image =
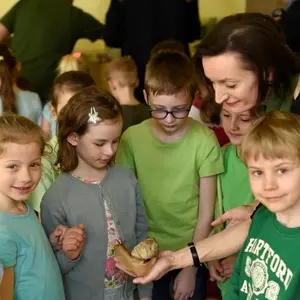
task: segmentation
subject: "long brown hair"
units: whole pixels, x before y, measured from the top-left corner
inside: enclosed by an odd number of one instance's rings
[[[117,120],[122,117],[122,110],[120,105],[116,99],[111,94],[104,90],[99,89],[95,87],[87,87],[78,92],[70,99],[68,103],[61,111],[58,118],[58,143],[59,147],[56,164],[59,164],[62,172],[70,172],[76,169],[78,165],[78,159],[75,147],[68,142],[68,138],[72,133],[76,133],[79,136],[83,136],[86,132],[89,126],[88,121],[91,108],[94,108],[101,120]]]
[[[284,97],[291,89],[292,78],[300,73],[300,60],[298,56],[289,49],[286,44],[284,35],[280,26],[269,16],[258,13],[242,13],[223,18],[203,40],[200,44],[193,59],[195,65],[197,77],[200,87],[200,93],[203,88],[206,95],[202,96],[202,101],[214,101],[214,90],[210,81],[206,78],[203,67],[202,58],[206,56],[211,57],[230,52],[238,54],[246,70],[254,71],[259,81],[259,91],[258,104],[265,100],[271,84],[274,91],[279,97]],[[272,81],[269,83],[269,76],[272,72]]]
[[[4,45],[0,44],[0,94],[2,101],[2,112],[18,113],[17,112],[15,100],[15,94],[13,90],[13,85],[15,80],[16,64],[16,60],[8,48]]]

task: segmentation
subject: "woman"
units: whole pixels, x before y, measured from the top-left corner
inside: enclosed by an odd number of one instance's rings
[[[200,45],[194,58],[196,68],[200,83],[204,85],[209,92],[203,101],[213,99],[219,104],[226,102],[234,112],[241,112],[249,109],[256,105],[264,105],[267,111],[274,110],[289,111],[300,114],[300,84],[299,80],[300,68],[300,60],[286,45],[284,36],[280,26],[270,17],[259,13],[245,13],[226,17],[220,21]]]

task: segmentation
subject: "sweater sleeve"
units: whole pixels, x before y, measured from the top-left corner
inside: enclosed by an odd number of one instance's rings
[[[148,230],[148,225],[147,218],[144,206],[140,187],[137,182],[136,187],[136,201],[137,209],[136,222],[136,226],[135,228],[137,241],[138,243],[146,239],[147,238]],[[152,289],[153,287],[152,282],[145,285],[138,285],[139,296],[142,297],[151,297],[152,295]]]
[[[60,197],[61,193],[52,190],[45,194],[42,200],[41,207],[41,221],[48,238],[55,228],[59,225],[63,225],[68,226],[64,209],[63,208],[63,201],[64,197]],[[76,266],[76,265],[80,259],[80,257],[76,260],[70,260],[64,252],[63,250],[55,251],[56,258],[60,267],[61,271],[63,275],[71,271],[72,268]],[[55,195],[55,198],[52,196]]]

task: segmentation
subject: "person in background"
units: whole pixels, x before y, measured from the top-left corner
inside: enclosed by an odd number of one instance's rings
[[[41,220],[47,235],[58,225],[68,226],[68,231],[62,236],[64,240],[79,231],[84,231],[86,239],[81,239],[79,251],[72,251],[64,252],[60,250],[55,252],[63,276],[66,300],[132,300],[134,286],[131,279],[115,267],[114,257],[114,246],[122,241],[126,241],[126,245],[130,250],[137,244],[147,238],[148,225],[139,185],[133,173],[128,168],[120,166],[114,163],[114,157],[122,131],[122,110],[117,100],[109,93],[93,87],[89,87],[78,92],[60,112],[58,120],[58,162],[62,172],[44,195],[41,205]],[[138,286],[140,296],[140,300],[151,300],[152,284],[145,286]]]
[[[77,92],[87,87],[95,85],[93,78],[87,73],[80,71],[70,71],[64,73],[56,78],[53,85],[52,91],[51,104],[50,103],[51,116],[55,123],[61,110]],[[56,166],[58,147],[56,133],[49,142],[52,152],[42,157],[42,174],[41,179],[37,187],[30,195],[28,199],[35,211],[39,214],[40,212],[40,204],[43,196],[59,174],[59,167]]]
[[[73,0],[53,0],[49,1],[31,0],[19,0],[0,20],[0,43],[9,36],[13,34],[12,41],[12,50],[17,59],[22,65],[22,70],[21,75],[34,83],[36,91],[39,95],[44,105],[48,99],[53,81],[56,76],[56,70],[59,60],[65,55],[72,52],[74,46],[78,39],[85,38],[94,41],[102,38],[104,27],[100,22],[90,15],[72,5]]]
[[[107,67],[106,76],[110,90],[113,96],[117,99],[120,104],[122,108],[123,114],[123,132],[129,127],[133,125],[136,125],[151,117],[148,107],[140,102],[135,98],[134,92],[139,82],[137,71],[137,67],[134,61],[129,57],[123,57],[114,59],[109,63]]]
[[[150,57],[152,48],[159,42],[170,39],[174,39],[180,42],[184,45],[185,53],[189,54],[189,47],[188,43],[200,39],[200,23],[198,5],[198,0],[168,0],[160,1],[146,0],[142,1],[138,0],[124,1],[116,0],[112,0],[106,16],[104,39],[107,46],[121,48],[123,56],[131,56],[137,65],[140,84],[136,91],[136,96],[139,101],[143,101],[143,91],[144,85],[145,67]]]
[[[218,176],[218,186],[217,197],[215,207],[215,218],[220,217],[224,212],[236,207],[250,204],[255,200],[251,190],[247,168],[240,157],[241,145],[245,136],[251,128],[254,122],[259,116],[258,108],[239,113],[230,112],[230,107],[225,103],[224,103],[221,110],[221,116],[222,124],[226,134],[230,138],[230,143],[226,145],[222,148],[224,164],[224,172]],[[218,285],[222,292],[222,296],[224,297],[228,288],[228,281],[232,273],[233,266],[236,260],[237,254],[235,254],[220,260],[216,260],[208,263],[211,279],[218,281]],[[214,231],[214,233],[224,229],[228,225],[226,224],[223,226],[217,227]]]
[[[9,114],[0,117],[0,167],[1,171],[0,188],[0,256],[4,269],[3,280],[0,287],[0,300],[29,300],[33,299],[48,300],[65,300],[62,278],[57,261],[44,231],[32,208],[27,200],[29,195],[37,185],[41,176],[41,158],[44,154],[46,143],[42,129],[32,121],[22,116]]]
[[[197,89],[196,80],[193,65],[189,57],[182,52],[170,50],[158,51],[152,56],[147,66],[145,82],[145,99],[151,109],[152,118],[130,128],[123,134],[117,154],[116,161],[121,164],[127,166],[134,171],[141,185],[149,224],[149,235],[156,238],[162,250],[170,249],[175,250],[181,248],[191,240],[198,241],[208,236],[210,232],[216,194],[216,175],[223,171],[223,164],[220,148],[212,131],[187,116]],[[158,281],[154,281],[153,300],[180,299],[204,299],[206,283],[206,269],[200,268],[185,268],[179,271],[170,272]]]
[[[66,72],[73,71],[78,71],[89,72],[89,69],[87,59],[81,52],[73,52],[75,53],[66,55],[61,59],[57,68],[57,77]],[[56,135],[56,117],[55,108],[53,113],[53,104],[51,107],[51,100],[44,105],[43,112],[43,116],[42,123],[41,127],[50,138]]]
[[[15,58],[12,54],[10,50],[4,45],[0,45],[0,113],[13,113],[25,116],[40,125],[42,116],[42,107],[40,99],[38,94],[25,90],[20,89],[20,88],[17,84],[18,73],[17,66],[17,62]]]

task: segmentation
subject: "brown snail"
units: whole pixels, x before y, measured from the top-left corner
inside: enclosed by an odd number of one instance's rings
[[[121,265],[128,271],[137,277],[146,276],[150,271],[156,262],[158,258],[159,253],[159,249],[158,244],[154,238],[149,238],[136,245],[130,253],[124,244],[119,244],[115,246],[115,255]]]

